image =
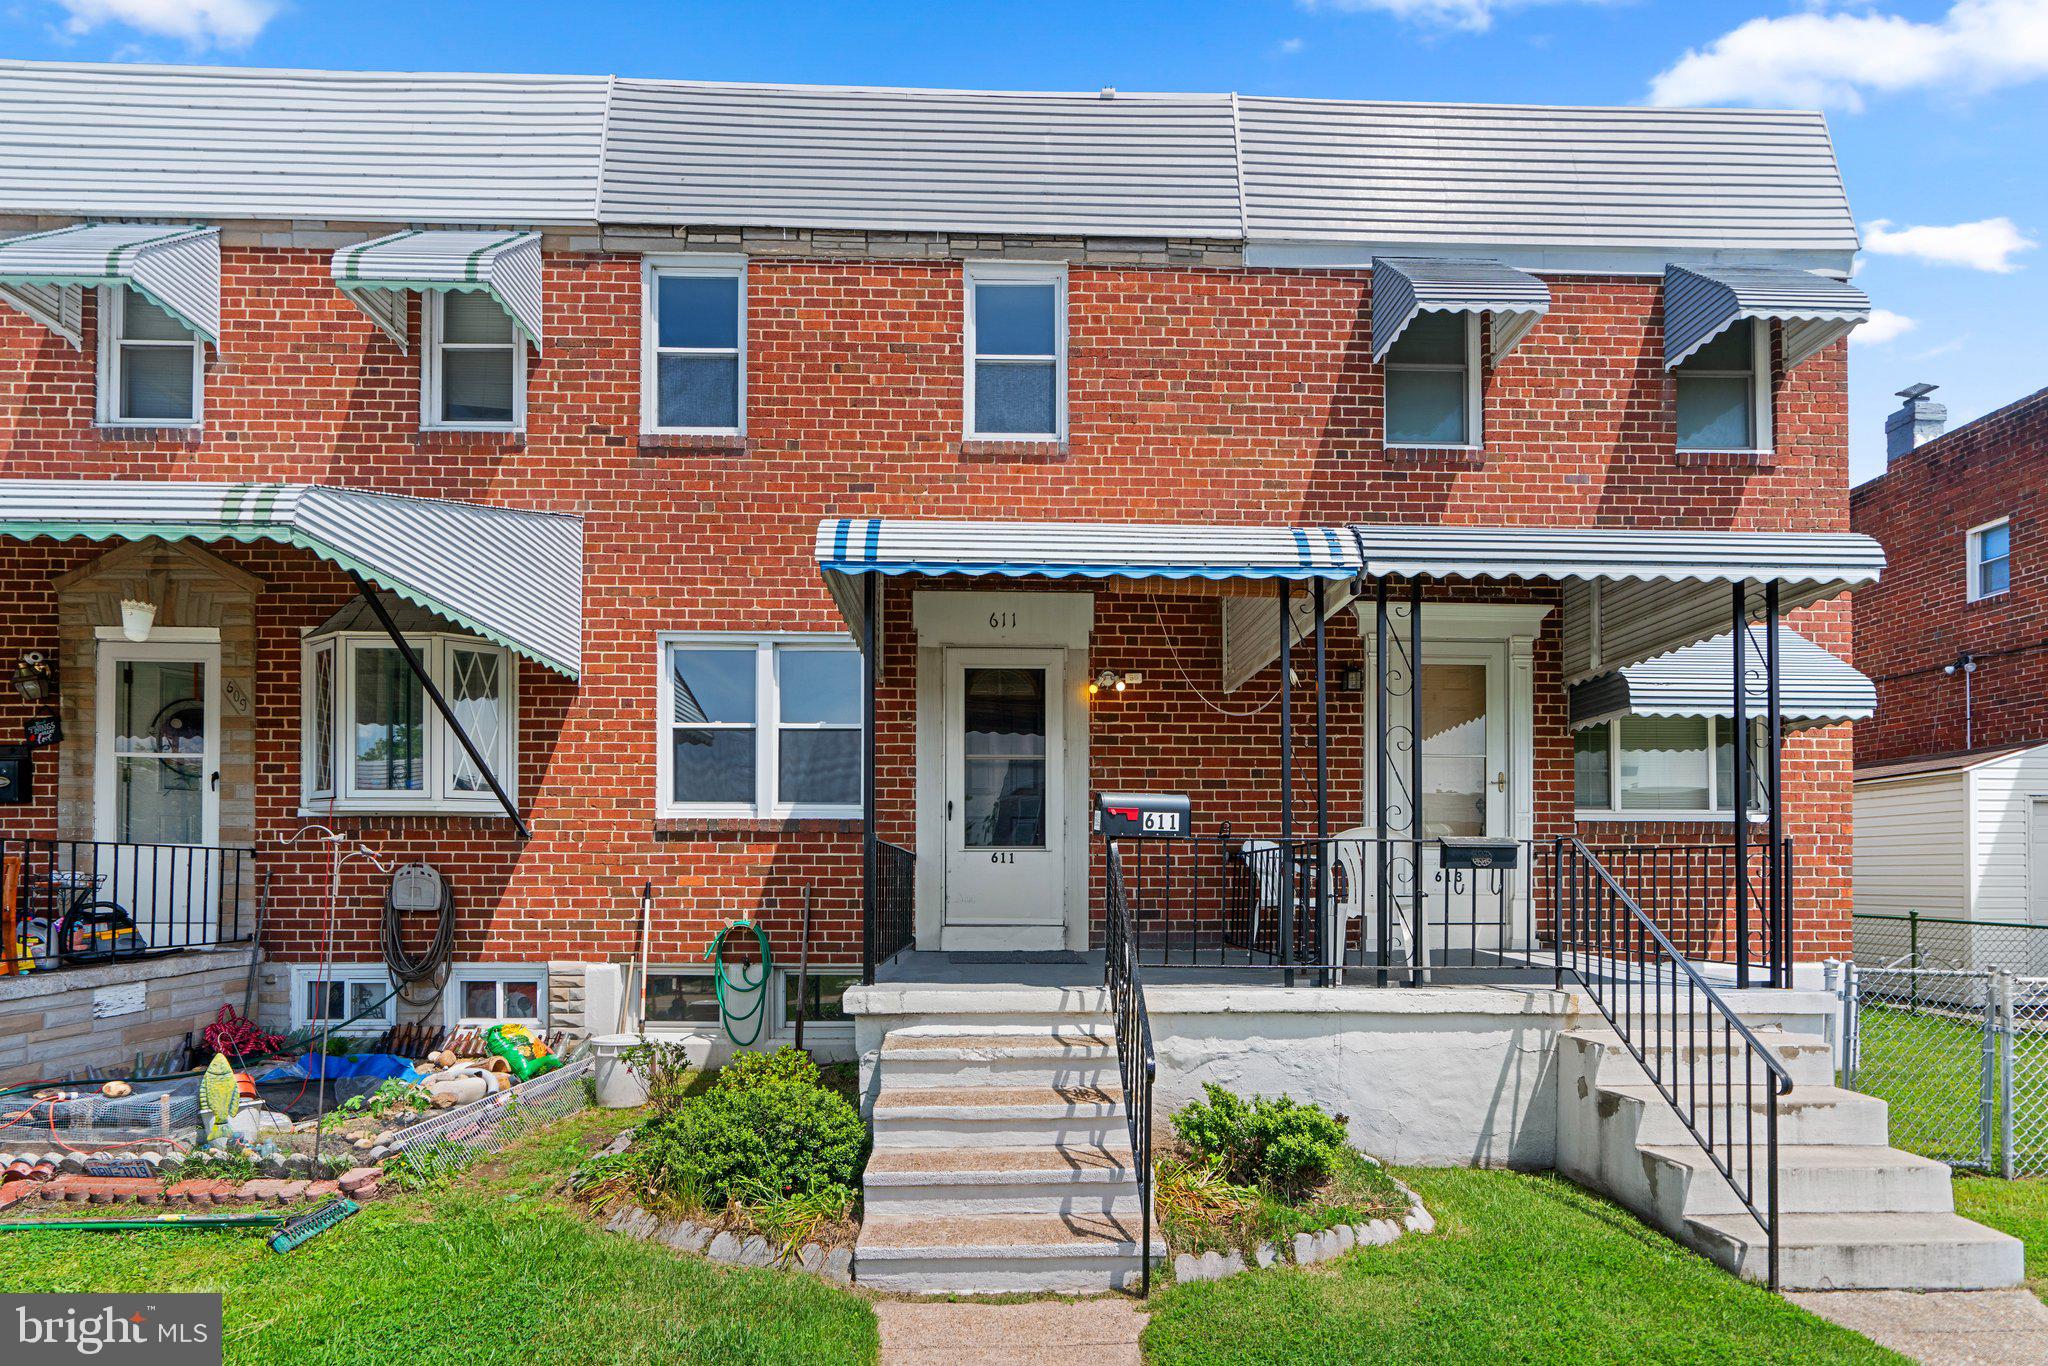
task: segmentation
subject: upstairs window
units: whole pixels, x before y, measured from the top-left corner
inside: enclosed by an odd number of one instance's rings
[[[99,420],[103,426],[194,426],[200,422],[204,369],[204,342],[168,313],[131,288],[111,287],[99,290],[100,319]]]
[[[646,284],[647,314],[643,322],[643,423],[649,431],[737,435],[743,432],[745,405],[745,262],[724,260],[702,263],[650,265]]]
[[[1771,443],[1768,324],[1746,319],[1726,329],[1675,368],[1677,445],[1679,451],[1720,451],[1743,452],[1768,450]]]
[[[423,303],[425,326],[423,393],[423,427],[430,429],[511,431],[525,427],[525,345],[511,316],[489,294],[464,291],[427,293]]]
[[[966,434],[971,438],[1010,439],[1060,439],[1066,432],[1066,271],[1060,266],[981,263],[967,268],[967,337]]]
[[[1998,595],[2007,591],[2010,585],[2010,523],[2006,518],[1974,529],[1967,533],[1967,548],[1968,600],[1974,601]]]
[[[1386,443],[1397,446],[1470,447],[1479,445],[1479,392],[1478,317],[1467,313],[1425,312],[1415,315],[1388,351],[1384,364]]]
[[[861,807],[861,656],[848,646],[805,637],[752,639],[684,636],[665,642],[661,706],[667,722],[660,762],[661,810],[669,815],[857,816]]]

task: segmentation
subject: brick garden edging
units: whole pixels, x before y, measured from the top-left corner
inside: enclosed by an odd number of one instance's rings
[[[1401,1220],[1383,1219],[1355,1225],[1340,1225],[1315,1233],[1296,1234],[1289,1244],[1267,1243],[1255,1249],[1250,1263],[1239,1251],[1175,1255],[1172,1265],[1177,1283],[1222,1279],[1250,1269],[1270,1267],[1288,1262],[1299,1267],[1330,1259],[1359,1247],[1391,1244],[1406,1233],[1429,1234],[1435,1230],[1435,1221],[1415,1191],[1397,1180],[1393,1182],[1408,1199],[1408,1211]]]
[[[622,1206],[604,1223],[605,1230],[640,1240],[661,1242],[679,1251],[701,1255],[713,1261],[740,1267],[779,1267],[810,1272],[837,1286],[853,1285],[853,1249],[843,1246],[829,1248],[817,1243],[805,1244],[794,1258],[785,1259],[759,1234],[742,1236],[731,1231],[719,1230],[685,1219],[663,1219],[636,1206]]]
[[[345,1193],[359,1202],[378,1197],[381,1169],[358,1166],[333,1181],[260,1177],[243,1183],[202,1177],[165,1184],[157,1178],[125,1177],[95,1177],[66,1172],[47,1180],[15,1179],[0,1185],[0,1209],[35,1198],[46,1203],[188,1207],[240,1205],[287,1205]]]

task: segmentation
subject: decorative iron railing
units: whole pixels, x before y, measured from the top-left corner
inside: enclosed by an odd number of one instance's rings
[[[1779,1099],[1793,1090],[1790,1074],[1591,849],[1574,837],[1555,843],[1552,878],[1558,986],[1568,974],[1575,978],[1765,1234],[1768,1242],[1768,1282],[1776,1290],[1779,1270]]]
[[[0,967],[8,971],[43,971],[152,957],[185,950],[250,942],[255,921],[255,852],[248,848],[146,844],[0,836]]]
[[[1789,985],[1794,901],[1793,841],[1784,838],[1774,851],[1770,844],[1745,845],[1746,884],[1737,884],[1735,852],[1731,844],[1589,844],[1589,851],[1683,953],[1691,959],[1736,964],[1741,960],[1741,935],[1746,934],[1747,964],[1762,985]],[[1770,896],[1771,879],[1779,879],[1779,896]],[[1738,915],[1738,897],[1746,898],[1746,913]],[[1783,907],[1782,915],[1774,914],[1773,905]]]
[[[1152,1267],[1152,1091],[1158,1068],[1141,975],[1139,956],[1119,845],[1110,840],[1105,843],[1105,981],[1113,1017],[1131,1151],[1139,1185],[1141,1294],[1149,1296]]]
[[[876,885],[874,891],[875,919],[867,940],[869,959],[868,980],[873,980],[873,971],[912,945],[914,938],[915,855],[910,850],[886,841],[875,841]]]

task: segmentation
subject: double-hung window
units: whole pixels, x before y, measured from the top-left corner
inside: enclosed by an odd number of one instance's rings
[[[1412,319],[1388,351],[1384,364],[1386,444],[1397,446],[1472,447],[1480,446],[1480,368],[1478,316],[1470,313],[1421,312]]]
[[[1967,534],[1967,550],[1968,600],[1975,601],[2005,593],[2010,585],[2010,523],[2007,518],[1972,529]]]
[[[429,292],[423,299],[424,328],[422,404],[422,426],[429,429],[515,431],[525,426],[526,344],[510,314],[487,292]]]
[[[1681,451],[1764,451],[1771,447],[1769,323],[1745,319],[1734,324],[1695,351],[1675,368],[1677,449]]]
[[[983,439],[1060,439],[1066,433],[1066,271],[1062,266],[1015,263],[973,263],[966,268],[966,351],[969,361],[965,396],[967,437]]]
[[[700,262],[651,262],[647,268],[643,325],[643,426],[650,432],[739,435],[745,430],[745,262],[739,259],[711,258]]]
[[[383,633],[339,632],[307,638],[302,666],[302,798],[308,809],[373,812],[437,811],[494,814],[502,811],[485,778],[432,704],[396,646]],[[516,791],[516,666],[508,650],[470,636],[408,633],[407,640],[507,794]]]
[[[1574,735],[1575,802],[1580,816],[1679,820],[1726,817],[1734,807],[1734,724],[1729,718],[1632,716],[1580,728]],[[1760,720],[1751,722],[1749,811],[1754,815],[1765,810],[1764,727]]]
[[[204,342],[170,314],[131,288],[107,287],[99,290],[100,346],[98,421],[107,426],[196,426],[201,420],[204,371]]]
[[[774,637],[670,636],[662,642],[660,785],[659,807],[664,815],[827,816],[858,816],[861,797],[860,656],[833,637],[780,636]]]

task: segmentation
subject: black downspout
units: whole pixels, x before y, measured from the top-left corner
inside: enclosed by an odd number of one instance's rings
[[[1777,987],[1791,987],[1790,935],[1785,907],[1781,812],[1782,740],[1783,733],[1780,691],[1780,657],[1778,635],[1781,588],[1775,579],[1765,585],[1766,728],[1768,733],[1767,867],[1769,876],[1768,901],[1772,938],[1772,982]]]
[[[1316,862],[1318,922],[1319,932],[1325,936],[1324,958],[1331,968],[1324,978],[1325,985],[1337,984],[1343,961],[1343,923],[1330,904],[1328,795],[1329,791],[1329,762],[1327,728],[1327,667],[1325,623],[1326,583],[1319,577],[1312,584],[1312,606],[1314,617],[1316,785],[1316,816],[1318,849]]]
[[[1415,970],[1410,974],[1409,985],[1418,987],[1424,984],[1427,956],[1423,864],[1423,747],[1422,613],[1423,583],[1419,577],[1410,580],[1410,645],[1409,649],[1411,754],[1410,797],[1413,885],[1411,890]]]
[[[1745,651],[1747,616],[1747,583],[1739,582],[1733,587],[1732,604],[1733,627],[1732,642],[1733,678],[1732,718],[1734,731],[1733,754],[1732,838],[1734,863],[1732,881],[1735,898],[1736,983],[1738,990],[1750,987],[1749,902],[1747,803],[1750,779],[1746,733],[1747,725]]]
[[[460,745],[514,825],[518,837],[523,841],[531,840],[531,830],[493,771],[469,736],[411,646],[405,639],[383,604],[360,574],[350,571],[350,576],[360,595],[400,653],[425,694],[450,728]]]
[[[1280,880],[1283,904],[1279,910],[1278,949],[1285,970],[1284,985],[1294,986],[1293,920],[1297,910],[1295,851],[1293,843],[1293,744],[1291,714],[1291,582],[1284,578],[1278,580],[1279,638],[1280,770]]]
[[[1377,962],[1376,986],[1387,987],[1393,913],[1390,901],[1388,795],[1389,770],[1386,757],[1389,702],[1387,680],[1390,639],[1387,580],[1378,577],[1376,584],[1376,671],[1375,736],[1372,754],[1377,832],[1374,855]]]
[[[876,977],[877,856],[876,835],[877,782],[876,697],[879,672],[879,608],[878,575],[869,573],[863,576],[862,663],[863,712],[862,869],[863,985],[873,985]]]

